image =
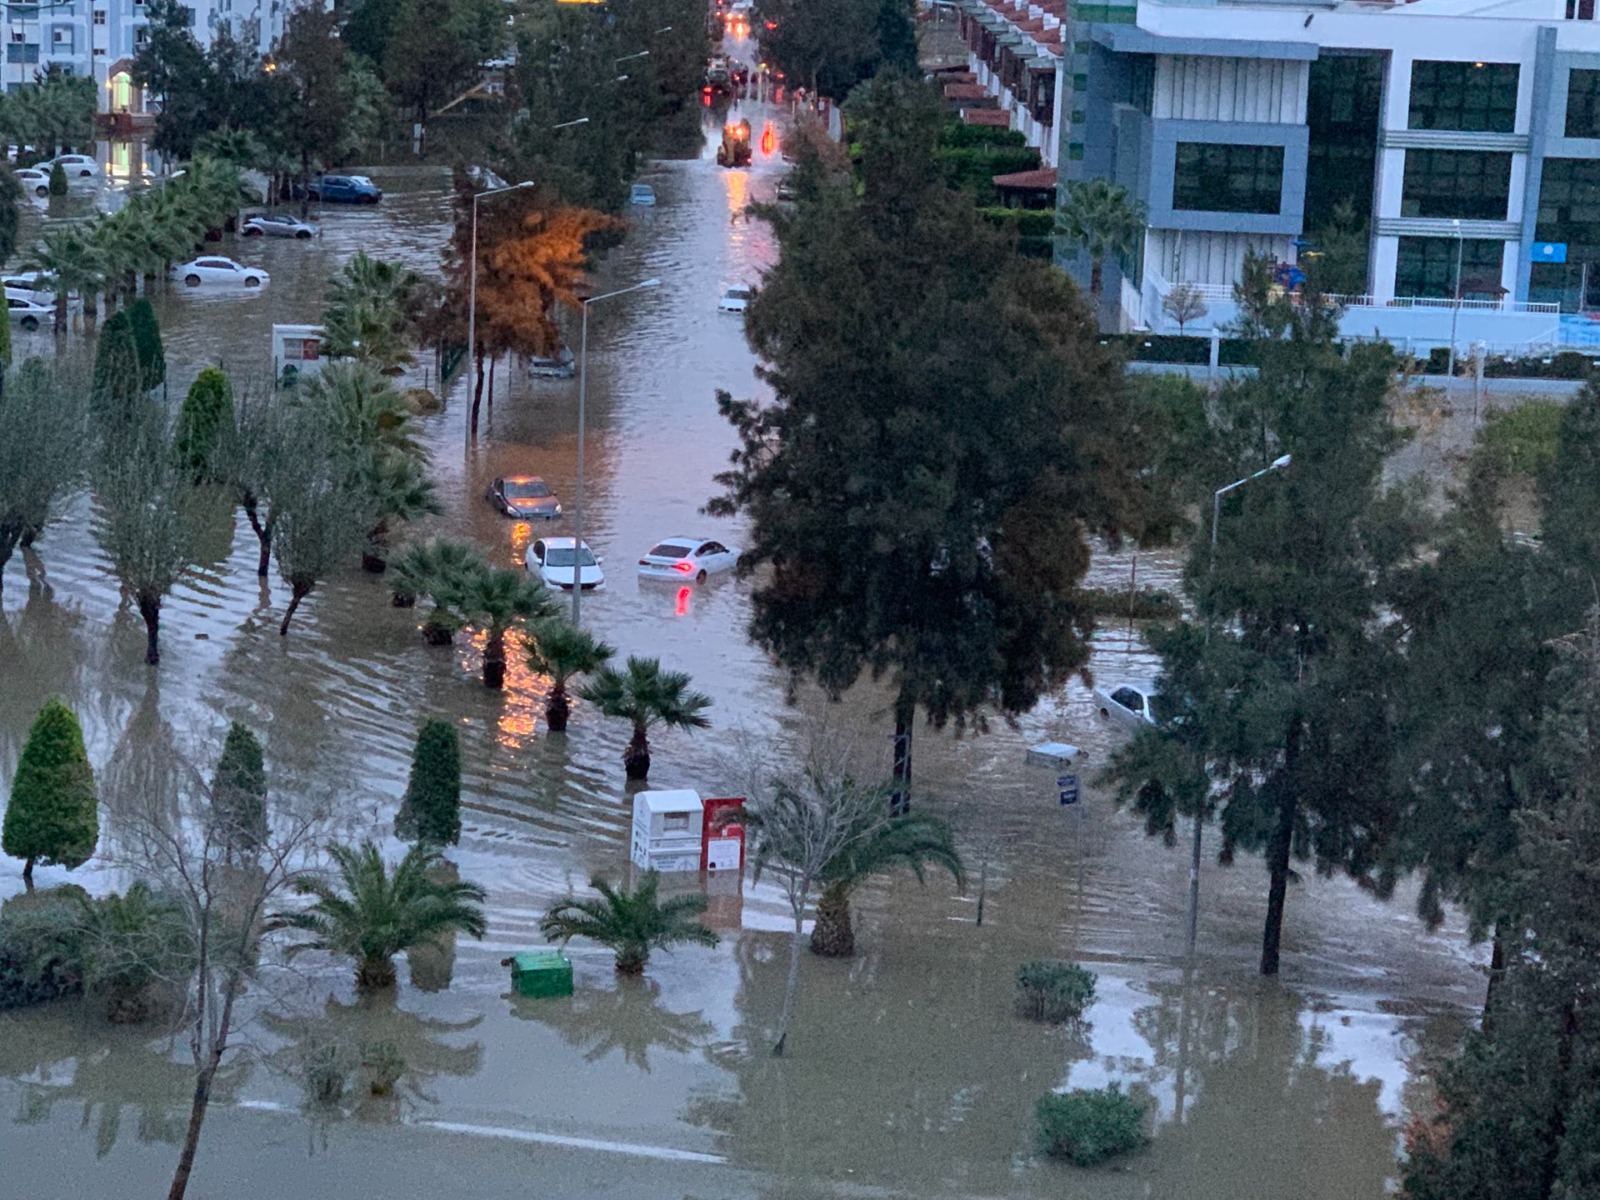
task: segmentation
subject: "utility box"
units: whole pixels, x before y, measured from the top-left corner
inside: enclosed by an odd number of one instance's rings
[[[272,353],[274,377],[279,387],[291,387],[301,379],[320,374],[327,362],[322,356],[324,333],[322,326],[276,324],[272,326]]]
[[[571,996],[573,992],[573,974],[571,962],[562,952],[554,950],[518,952],[511,956],[512,987],[517,995],[525,997],[548,997]]]
[[[630,858],[636,866],[665,873],[698,871],[701,865],[704,830],[703,803],[698,793],[690,789],[641,791],[635,796]]]
[[[745,854],[745,831],[740,816],[745,802],[744,798],[711,798],[705,800],[703,806],[703,832],[700,869],[709,873],[737,872],[743,869]]]

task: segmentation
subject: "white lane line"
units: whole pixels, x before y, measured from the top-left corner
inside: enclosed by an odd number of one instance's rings
[[[727,1162],[723,1156],[670,1148],[546,1133],[520,1129],[441,1121],[426,1120],[415,1123],[420,1127],[484,1137],[589,1150],[668,1161],[723,1165]]]

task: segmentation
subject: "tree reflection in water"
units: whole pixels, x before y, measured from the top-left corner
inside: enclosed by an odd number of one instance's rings
[[[618,979],[616,990],[583,989],[569,999],[511,997],[513,1016],[549,1025],[569,1044],[583,1051],[586,1062],[596,1062],[619,1050],[627,1063],[647,1074],[651,1071],[649,1052],[658,1047],[672,1054],[689,1054],[704,1046],[715,1028],[699,1012],[675,1013],[660,1007],[660,986],[648,979]]]
[[[136,1112],[135,1134],[140,1142],[180,1143],[187,1123],[194,1081],[192,1065],[174,1059],[172,1039],[149,1037],[150,1031],[116,1027],[103,1020],[92,1005],[67,1000],[18,1015],[6,1014],[0,1039],[0,1075],[23,1086],[19,1122],[44,1123],[59,1104],[81,1104],[81,1129],[94,1128],[97,1156],[103,1157],[114,1147],[122,1131],[125,1110]],[[250,1072],[248,1062],[234,1061],[218,1073],[214,1085],[214,1102],[231,1103]]]
[[[306,1110],[321,1120],[351,1115],[361,1119],[382,1122],[399,1121],[408,1106],[437,1103],[427,1086],[440,1076],[469,1077],[479,1070],[483,1057],[482,1043],[457,1044],[448,1039],[477,1027],[483,1016],[457,1022],[425,1017],[399,1008],[393,994],[376,994],[347,1004],[329,996],[320,1015],[260,1014],[260,1024],[288,1043],[268,1057],[275,1069],[299,1083],[306,1092]],[[377,1088],[392,1074],[392,1085],[382,1095]]]

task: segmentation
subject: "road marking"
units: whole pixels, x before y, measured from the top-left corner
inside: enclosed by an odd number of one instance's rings
[[[721,1156],[672,1148],[537,1132],[529,1130],[440,1121],[427,1120],[415,1123],[421,1127],[485,1137],[598,1151],[668,1161],[723,1165],[727,1160]]]

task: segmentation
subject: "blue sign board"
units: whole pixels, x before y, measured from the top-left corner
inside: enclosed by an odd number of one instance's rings
[[[1066,806],[1076,804],[1079,798],[1078,780],[1076,774],[1058,775],[1057,780],[1060,806]]]
[[[1531,247],[1530,257],[1532,262],[1540,262],[1556,264],[1564,264],[1567,260],[1567,244],[1551,242],[1534,242]]]

